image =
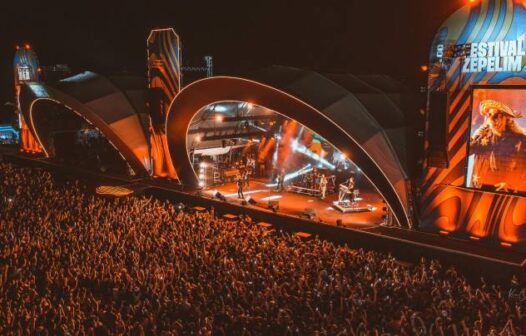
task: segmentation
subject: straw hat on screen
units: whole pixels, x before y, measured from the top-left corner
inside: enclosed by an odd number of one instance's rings
[[[489,99],[481,101],[480,106],[480,114],[487,117],[496,114],[495,112],[491,112],[491,110],[495,110],[498,112],[506,114],[513,118],[521,118],[523,115],[519,112],[512,109],[507,105],[501,102],[494,100]]]

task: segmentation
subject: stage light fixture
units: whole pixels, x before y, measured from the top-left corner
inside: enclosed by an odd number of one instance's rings
[[[301,214],[310,220],[311,220],[316,217],[316,212],[315,208],[314,208],[309,207],[305,208],[303,214]]]
[[[298,146],[299,144],[297,139],[295,139],[291,142],[291,146],[294,152],[298,150]]]
[[[213,105],[213,108],[211,108],[209,106],[209,110],[212,110],[216,112],[224,112],[228,111],[228,107],[224,105],[220,104],[217,104]]]
[[[226,201],[226,197],[218,191],[217,191],[214,196],[218,199],[222,201]]]
[[[269,201],[268,204],[268,208],[272,210],[275,213],[277,213],[279,209],[279,201]]]

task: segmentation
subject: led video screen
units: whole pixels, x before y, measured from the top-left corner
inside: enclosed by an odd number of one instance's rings
[[[511,87],[473,87],[470,132],[470,137],[468,147],[468,153],[466,183],[467,187],[489,191],[516,194],[526,194],[526,87]]]

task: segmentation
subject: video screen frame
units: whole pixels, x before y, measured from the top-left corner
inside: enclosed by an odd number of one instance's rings
[[[508,90],[523,91],[526,98],[526,85],[522,85],[504,84],[506,85],[493,84],[479,85],[475,84],[470,86],[470,106],[468,118],[468,123],[466,139],[466,156],[464,160],[465,164],[464,171],[464,180],[463,187],[473,190],[484,192],[494,193],[522,197],[526,197],[526,183],[524,190],[513,190],[500,189],[494,186],[492,187],[483,186],[479,188],[471,185],[472,176],[474,167],[470,169],[471,151],[471,140],[473,128],[473,113],[478,112],[478,107],[474,106],[475,100],[475,92],[478,90]],[[526,120],[526,107],[522,117]],[[524,127],[526,129],[526,121]]]

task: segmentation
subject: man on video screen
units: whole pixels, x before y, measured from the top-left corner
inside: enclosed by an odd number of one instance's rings
[[[485,187],[497,191],[512,192],[523,191],[526,186],[525,177],[523,172],[526,168],[526,131],[514,120],[523,117],[521,113],[513,110],[502,102],[488,99],[481,101],[479,112],[484,118],[484,122],[473,134],[470,140],[470,154],[475,154],[472,181],[472,186],[478,188]]]

